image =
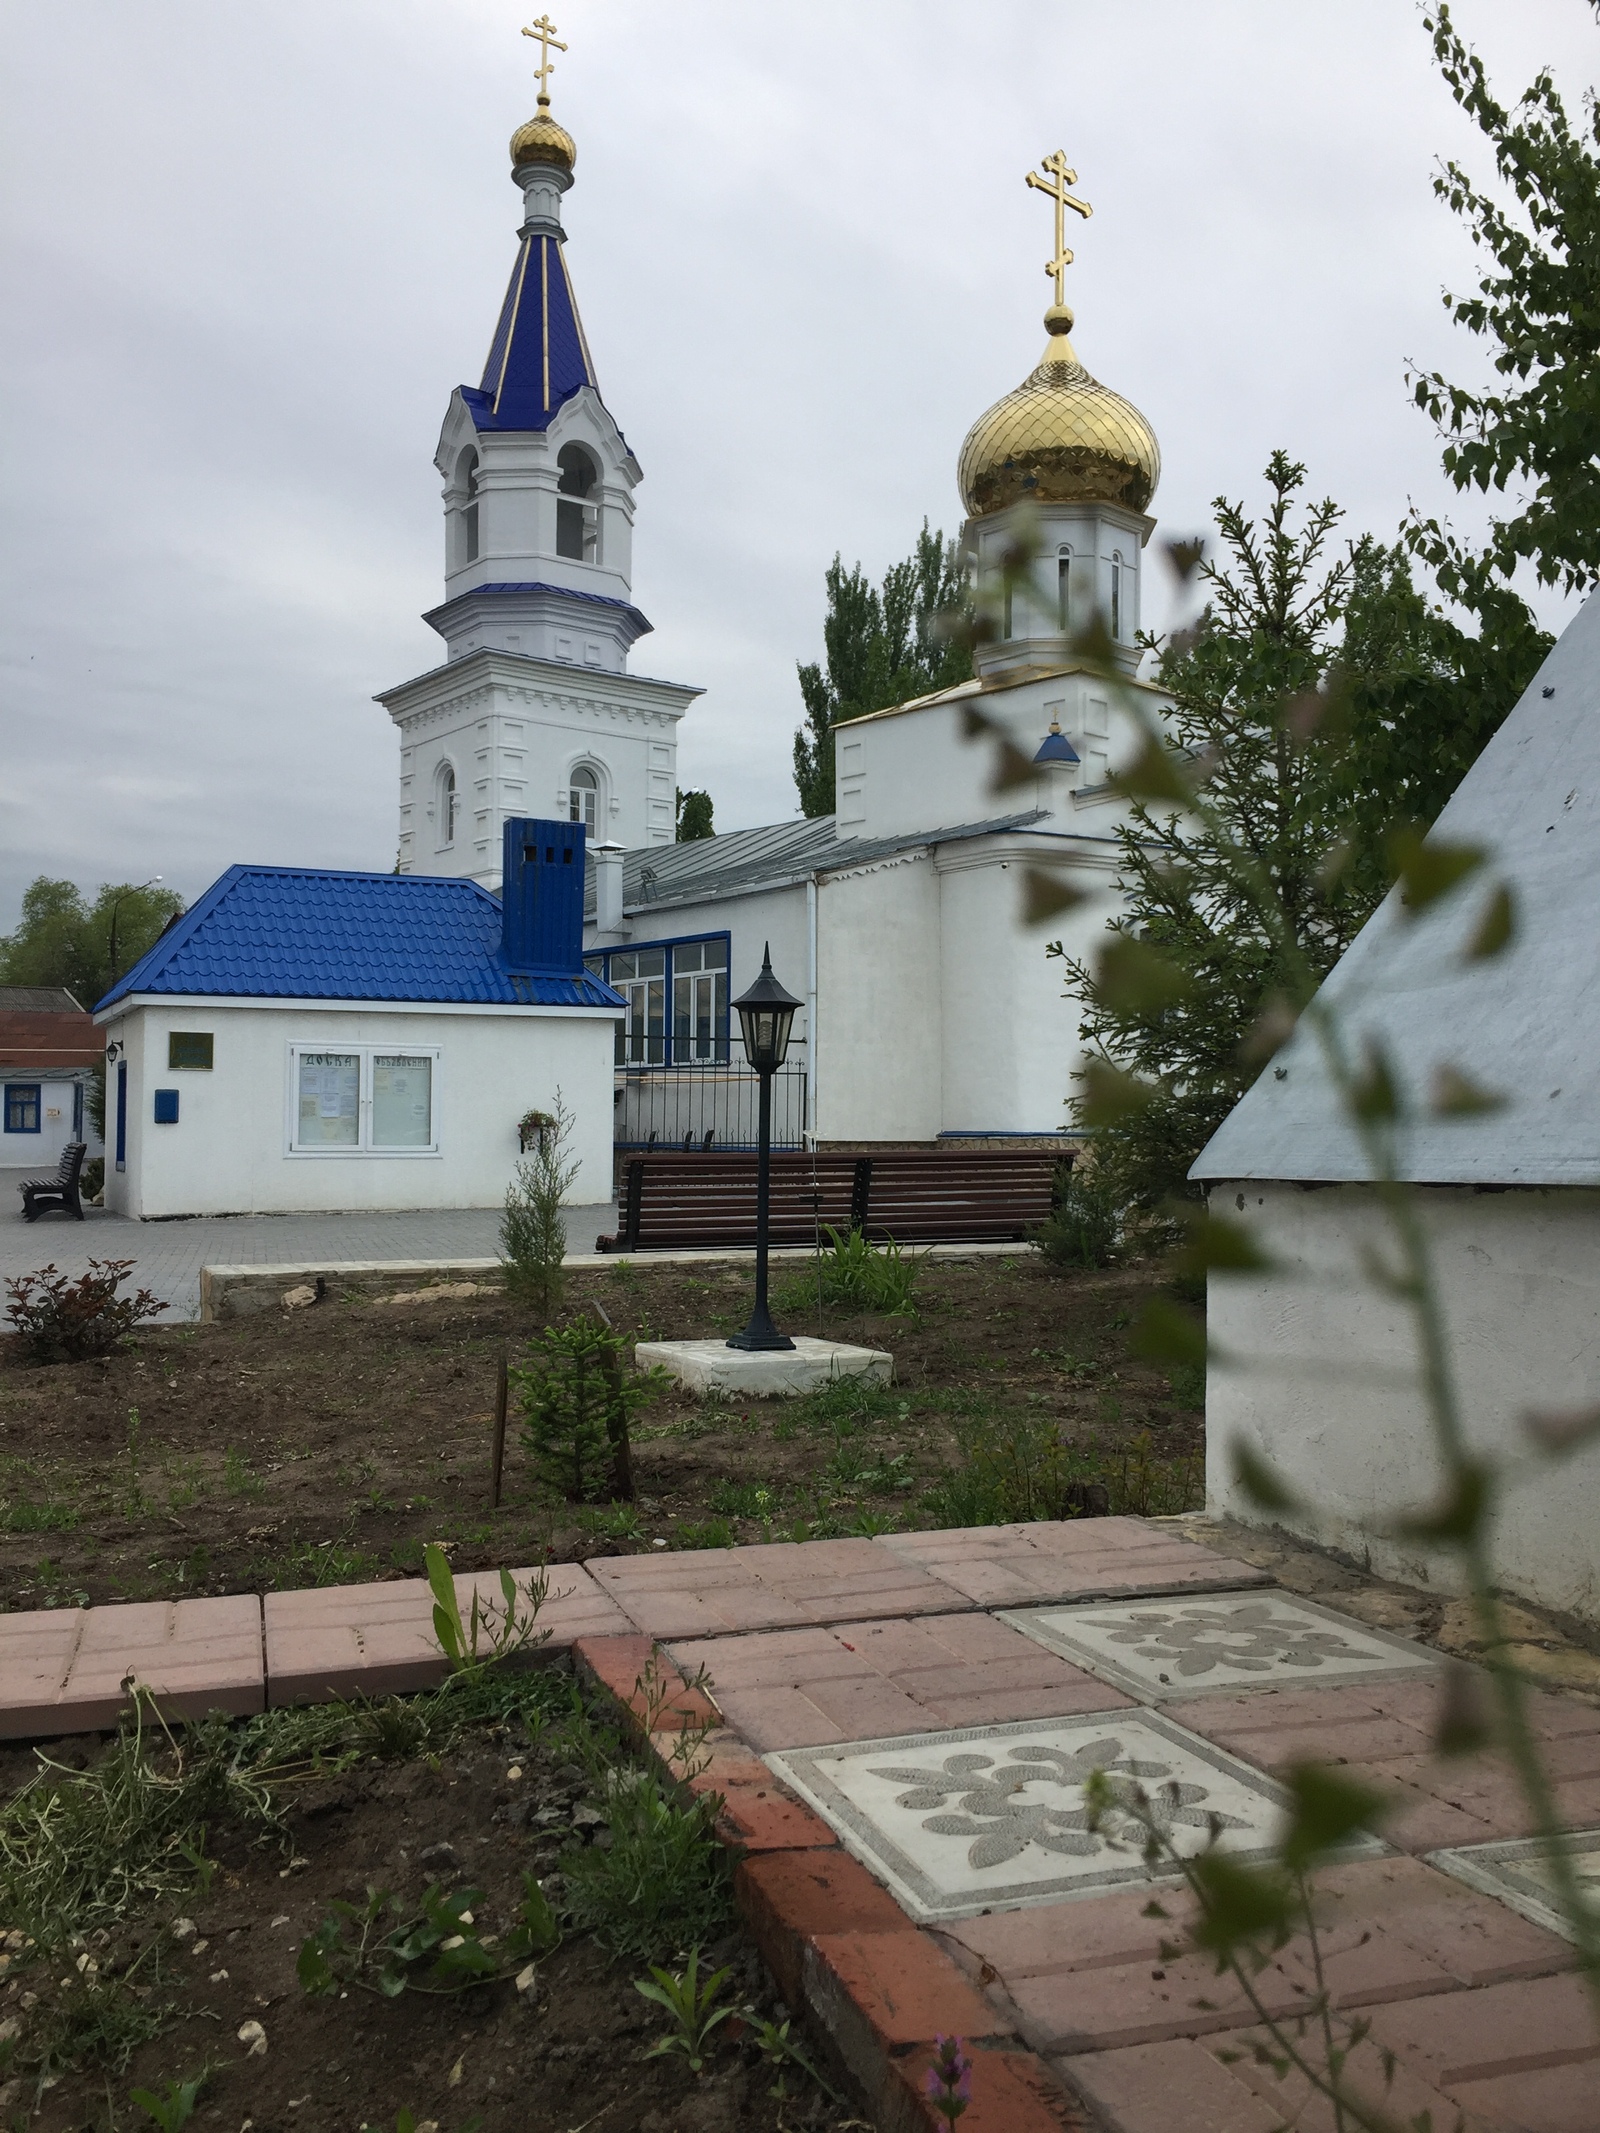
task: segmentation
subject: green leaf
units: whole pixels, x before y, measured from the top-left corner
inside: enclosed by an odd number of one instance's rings
[[[1166,802],[1186,807],[1192,797],[1192,791],[1180,768],[1180,758],[1155,735],[1146,736],[1138,755],[1111,775],[1109,781],[1112,789],[1133,800]]]
[[[1162,545],[1170,569],[1179,585],[1186,584],[1203,562],[1207,542],[1202,536],[1186,539],[1168,539]]]
[[[987,788],[990,796],[997,797],[1032,784],[1039,774],[1031,757],[1017,746],[1008,735],[998,735],[993,742],[995,752]]]
[[[1455,1659],[1446,1664],[1445,1682],[1434,1733],[1434,1746],[1439,1754],[1450,1759],[1479,1754],[1491,1745],[1493,1737],[1492,1712],[1483,1675],[1478,1669]]]
[[[1129,1351],[1143,1361],[1204,1367],[1208,1348],[1204,1330],[1190,1314],[1169,1299],[1158,1297],[1151,1300],[1129,1333]]]
[[[1486,847],[1427,839],[1414,828],[1395,833],[1389,840],[1388,857],[1401,887],[1401,907],[1414,914],[1424,911],[1484,865],[1489,857]]]
[[[1500,954],[1515,938],[1517,920],[1514,895],[1509,885],[1500,882],[1492,892],[1463,954],[1468,961],[1491,959]]]
[[[1096,961],[1096,986],[1106,1005],[1119,1017],[1140,1017],[1159,1012],[1191,997],[1194,983],[1174,962],[1147,943],[1124,933],[1110,933]]]
[[[1044,867],[1028,866],[1023,869],[1022,880],[1024,922],[1030,925],[1044,923],[1065,912],[1076,908],[1088,900],[1088,892],[1071,884],[1060,874]]]
[[[1459,1545],[1475,1537],[1491,1506],[1492,1476],[1488,1467],[1479,1462],[1468,1462],[1458,1472],[1444,1498],[1431,1512],[1400,1522],[1395,1529],[1400,1538],[1449,1545]]]
[[[1230,1446],[1230,1458],[1235,1481],[1247,1498],[1261,1510],[1288,1513],[1298,1508],[1298,1499],[1270,1464],[1244,1439],[1235,1437]]]
[[[1435,1068],[1430,1091],[1430,1105],[1434,1116],[1441,1118],[1461,1118],[1481,1116],[1503,1109],[1508,1101],[1504,1095],[1481,1087],[1453,1066],[1445,1064]]]
[[[1187,1238],[1170,1263],[1175,1272],[1198,1279],[1214,1272],[1267,1271],[1273,1263],[1260,1249],[1248,1227],[1234,1219],[1182,1203],[1174,1211],[1187,1227]]]
[[[337,1979],[328,1959],[332,1941],[329,1936],[329,1926],[333,1923],[328,1920],[318,1932],[302,1942],[297,1959],[296,1974],[302,1988],[309,1996],[330,1996],[337,1987]]]
[[[1200,1854],[1190,1862],[1188,1870],[1200,1899],[1200,1913],[1190,1930],[1194,1946],[1220,1956],[1231,1955],[1242,1943],[1269,1937],[1280,1940],[1289,1933],[1292,1911],[1292,1893],[1282,1876],[1245,1865],[1228,1855],[1214,1850]]]
[[[1316,1860],[1358,1832],[1374,1828],[1385,1805],[1381,1793],[1321,1764],[1303,1762],[1292,1765],[1282,1779],[1291,1797],[1290,1817],[1279,1849],[1285,1866],[1293,1873],[1304,1873]]]
[[[1117,1125],[1147,1109],[1162,1093],[1157,1085],[1121,1070],[1105,1060],[1090,1058],[1083,1071],[1084,1095],[1078,1108],[1082,1123],[1092,1129]]]
[[[1362,1068],[1355,1078],[1349,1096],[1350,1108],[1357,1119],[1372,1122],[1392,1120],[1398,1116],[1399,1102],[1397,1087],[1386,1054],[1376,1043],[1369,1043]]]

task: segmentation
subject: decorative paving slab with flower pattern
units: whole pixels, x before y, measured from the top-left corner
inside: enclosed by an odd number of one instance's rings
[[[1426,1862],[1483,1893],[1494,1896],[1523,1917],[1569,1940],[1575,1937],[1555,1898],[1552,1869],[1539,1839],[1527,1838],[1439,1850],[1426,1855]],[[1600,1921],[1600,1829],[1567,1833],[1564,1844],[1577,1884]]]
[[[1303,1599],[1276,1592],[1131,1601],[1072,1607],[1002,1611],[998,1617],[1051,1651],[1150,1704],[1204,1694],[1308,1684],[1328,1685],[1432,1673],[1438,1657],[1422,1645],[1366,1627]]]
[[[1129,1809],[1138,1792],[1175,1850],[1193,1854],[1212,1841],[1243,1857],[1264,1854],[1278,1829],[1284,1794],[1268,1777],[1153,1711],[1133,1711],[1019,1722],[774,1753],[765,1758],[771,1768],[810,1803],[861,1861],[884,1881],[914,1919],[934,1922],[1146,1882],[1143,1830]],[[1084,1788],[1093,1771],[1104,1771],[1121,1803],[1092,1829]],[[1342,1856],[1374,1856],[1387,1847],[1364,1838]],[[1170,1864],[1155,1877],[1170,1880],[1176,1871]]]

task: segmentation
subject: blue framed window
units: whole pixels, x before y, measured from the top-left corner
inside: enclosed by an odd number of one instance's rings
[[[37,1083],[7,1083],[4,1092],[4,1129],[5,1133],[36,1134],[41,1132],[41,1085]]]
[[[721,933],[598,952],[586,958],[586,968],[622,994],[628,1005],[628,1017],[617,1025],[615,1063],[624,1066],[682,1066],[727,1064],[729,1059],[729,979],[730,935]]]

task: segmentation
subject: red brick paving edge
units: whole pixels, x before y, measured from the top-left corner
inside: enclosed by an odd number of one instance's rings
[[[827,2040],[830,2057],[875,2117],[881,2133],[939,2133],[945,2122],[924,2091],[935,2037],[954,2034],[966,2040],[973,2063],[972,2099],[961,2121],[962,2133],[1089,2133],[1090,2122],[1043,2063],[977,1993],[953,1960],[837,1842],[827,1825],[788,1792],[740,1737],[724,1725],[712,1699],[645,1636],[581,1637],[572,1646],[573,1665],[618,1706],[627,1735],[653,1755],[666,1777],[693,1796],[718,1795],[717,1835],[737,1854],[733,1889],[738,1910],[786,2001]]]

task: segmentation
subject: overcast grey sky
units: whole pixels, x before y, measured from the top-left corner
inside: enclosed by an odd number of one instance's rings
[[[837,547],[877,572],[908,549],[922,518],[956,529],[955,455],[968,424],[1038,360],[1050,214],[1022,174],[1062,145],[1092,206],[1069,278],[1081,359],[1149,415],[1164,452],[1155,511],[1166,535],[1202,529],[1217,491],[1252,496],[1268,450],[1282,443],[1348,508],[1350,529],[1392,533],[1409,502],[1452,510],[1431,429],[1404,393],[1406,358],[1477,379],[1483,360],[1438,302],[1473,279],[1471,246],[1429,188],[1437,155],[1489,160],[1434,73],[1418,8],[1398,0],[817,0],[802,8],[708,0],[548,0],[562,35],[553,109],[579,143],[567,254],[606,399],[642,462],[634,595],[656,627],[632,655],[635,669],[707,687],[681,728],[680,782],[711,787],[720,829],[793,816],[794,659],[819,654],[823,570]],[[0,708],[0,929],[36,872],[96,882],[161,874],[191,898],[232,861],[390,867],[396,843],[396,738],[371,695],[437,663],[439,642],[417,617],[441,597],[442,537],[433,451],[451,388],[478,379],[521,219],[505,143],[535,104],[526,0],[7,0],[3,363],[5,692]],[[1456,15],[1509,100],[1549,61],[1576,106],[1600,36],[1585,0],[1457,0]]]

